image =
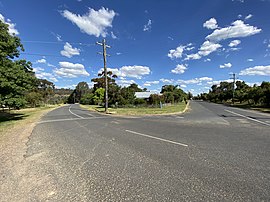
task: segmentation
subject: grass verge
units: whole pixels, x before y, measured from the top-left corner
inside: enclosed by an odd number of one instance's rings
[[[183,112],[186,108],[187,105],[183,102],[184,103],[180,103],[173,105],[167,106],[163,106],[161,110],[161,108],[143,107],[125,108],[110,108],[108,109],[109,113],[119,115],[153,115],[168,114],[179,113]],[[94,111],[103,112],[105,111],[104,107],[102,107],[95,105],[80,105],[84,108]]]
[[[36,121],[44,114],[59,106],[45,106],[47,107],[34,108],[30,108],[18,110],[11,110],[10,112],[6,111],[5,112],[1,111],[0,112],[0,137],[4,134],[10,133],[9,132],[9,131],[16,127],[19,127],[24,125],[27,126],[27,125]]]

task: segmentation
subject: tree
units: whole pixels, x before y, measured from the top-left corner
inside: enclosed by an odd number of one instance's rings
[[[89,86],[88,86],[87,82],[79,82],[76,87],[75,90],[75,98],[79,103],[81,100],[81,99],[85,93],[86,94],[89,90]]]
[[[8,25],[0,21],[0,78],[0,103],[2,107],[4,105],[10,108],[19,108],[23,107],[26,103],[25,95],[34,88],[37,80],[34,74],[31,63],[25,60],[15,60],[16,57],[19,57],[20,51],[24,51],[23,46],[21,43],[19,38],[14,35],[10,35],[8,32]]]
[[[99,88],[94,92],[94,96],[93,98],[94,104],[101,105],[103,102],[104,104],[104,97],[105,89],[103,88]]]
[[[262,90],[262,95],[263,93],[262,99],[263,103],[267,106],[270,106],[270,82],[264,82],[266,81],[262,82],[261,86],[260,86]]]
[[[163,86],[162,87],[161,92],[164,96],[165,102],[167,103],[182,102],[185,98],[186,100],[187,94],[177,85],[165,85]]]
[[[37,91],[42,95],[43,101],[43,102],[47,104],[49,100],[54,94],[54,89],[55,87],[53,83],[45,79],[38,79],[37,84]]]

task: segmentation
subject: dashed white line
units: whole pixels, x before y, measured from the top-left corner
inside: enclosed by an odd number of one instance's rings
[[[232,114],[245,118],[249,120],[251,120],[255,122],[257,122],[264,125],[270,126],[270,124],[269,124],[265,122],[254,119],[241,114],[228,110],[225,109],[225,111],[226,111]]]
[[[69,110],[70,113],[82,119],[83,119],[85,118],[76,114],[71,111],[71,106],[73,105],[70,105]]]
[[[124,130],[127,132],[138,135],[145,137],[146,137],[157,140],[173,144],[182,146],[187,147],[189,146],[186,144],[181,143],[172,141],[171,140],[167,140],[165,139],[152,136],[144,134],[129,130]]]

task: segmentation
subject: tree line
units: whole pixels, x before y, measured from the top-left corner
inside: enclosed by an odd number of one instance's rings
[[[209,93],[203,93],[196,97],[196,99],[208,100],[209,101],[217,103],[232,102],[237,102],[241,104],[245,104],[257,106],[263,106],[270,107],[270,82],[263,81],[260,85],[256,85],[256,84],[252,86],[247,85],[244,81],[236,81],[235,84],[235,89],[233,82],[222,82],[221,81],[219,85],[213,85],[210,90]]]
[[[64,102],[67,98],[70,93],[70,90],[56,89],[53,83],[44,79],[38,79],[33,71],[31,62],[27,61],[23,59],[18,59],[21,51],[24,51],[24,48],[20,40],[17,36],[8,34],[8,25],[1,21],[0,22],[0,107],[5,108],[10,108],[19,109],[28,106],[34,107],[46,104],[56,104]]]
[[[188,99],[188,95],[181,89],[176,85],[164,85],[161,90],[161,94],[151,94],[150,97],[145,99],[136,97],[134,92],[147,92],[147,88],[141,89],[137,84],[133,83],[128,86],[122,87],[116,84],[115,80],[116,76],[113,76],[112,72],[108,72],[108,103],[110,107],[123,107],[144,106],[148,105],[154,106],[158,106],[162,103],[176,103],[181,102]],[[88,82],[79,82],[74,90],[70,95],[68,99],[68,103],[78,103],[88,105],[99,105],[103,106],[105,101],[104,95],[105,93],[105,81],[104,74],[102,72],[99,77],[91,80],[95,84],[91,89],[87,83]]]
[[[20,54],[24,49],[19,37],[8,33],[9,26],[0,20],[0,108],[19,109],[27,106],[34,107],[48,104],[71,103],[91,104],[100,105],[104,105],[105,79],[104,72],[99,73],[97,78],[91,80],[94,84],[93,88],[89,88],[87,82],[80,82],[74,90],[66,89],[56,89],[53,83],[45,79],[38,79],[33,70],[31,62],[19,58]],[[163,94],[153,94],[147,99],[135,98],[135,92],[143,92],[148,90],[145,88],[143,89],[139,88],[137,84],[131,84],[126,87],[122,87],[116,84],[115,79],[118,77],[110,71],[108,73],[108,84],[109,106],[118,106],[151,105],[157,105],[160,103],[177,103],[187,99],[188,95],[176,85],[166,85],[162,87],[161,92]]]

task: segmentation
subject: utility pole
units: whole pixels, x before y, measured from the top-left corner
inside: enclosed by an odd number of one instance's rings
[[[235,75],[235,73],[231,73],[232,77],[229,79],[233,79],[233,90],[232,101],[234,105],[234,103],[235,89],[236,73]]]
[[[111,48],[110,46],[106,45],[106,41],[104,38],[102,42],[96,42],[97,45],[101,45],[103,48],[103,53],[101,53],[103,56],[104,65],[104,69],[105,85],[105,113],[108,113],[108,86],[107,71],[107,67],[106,65],[107,61],[106,57],[110,55],[107,55],[106,52],[106,48]]]

